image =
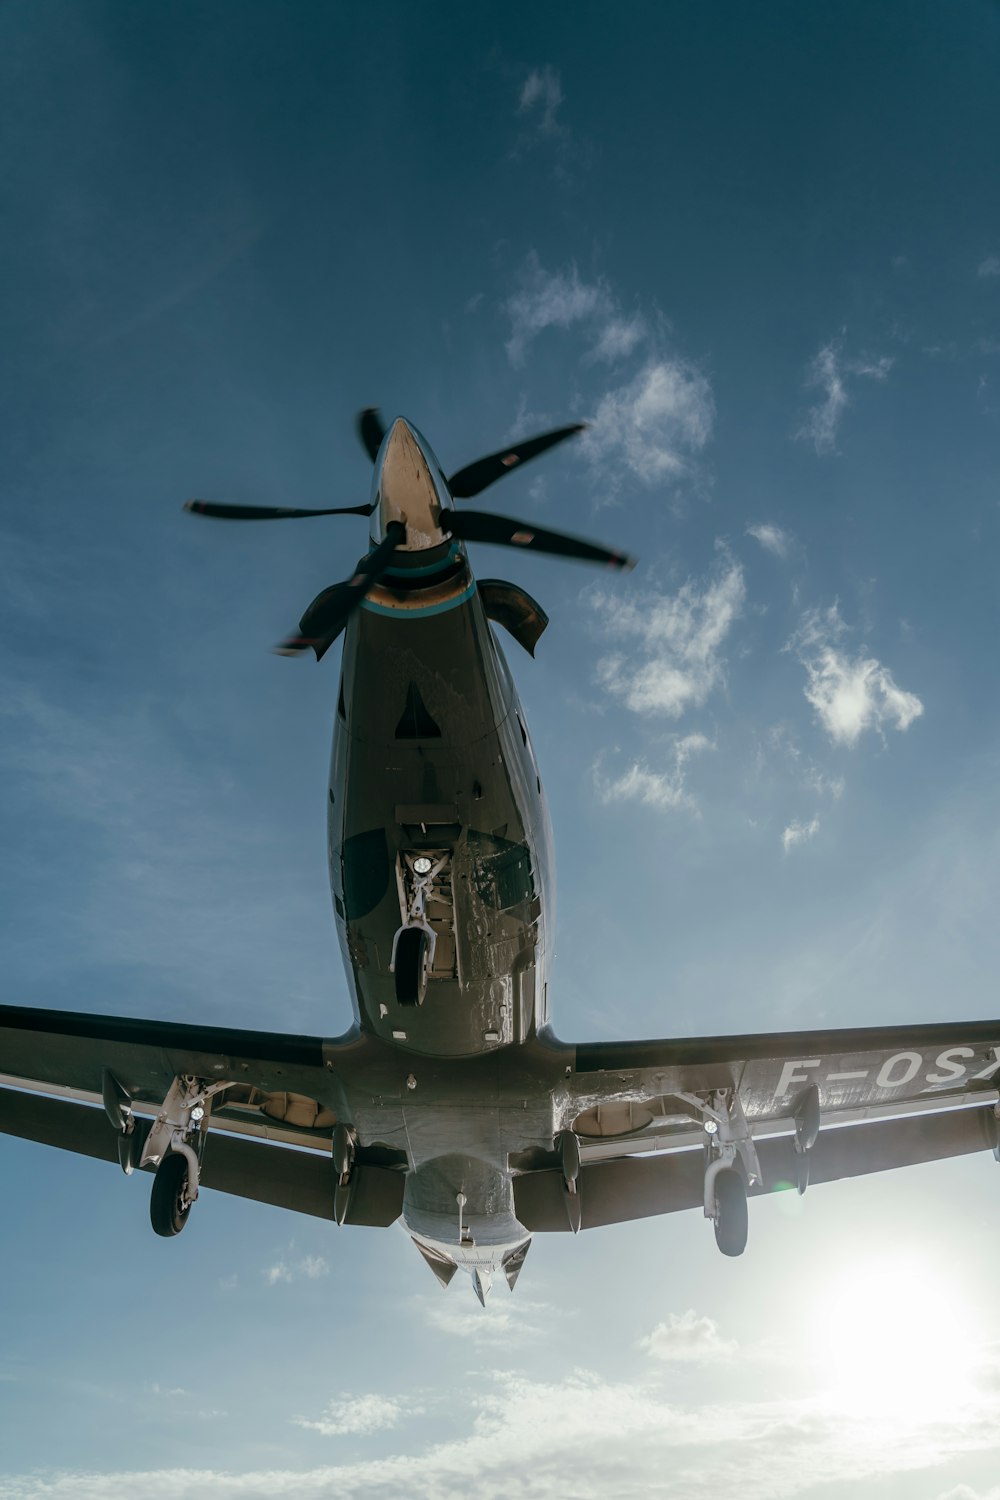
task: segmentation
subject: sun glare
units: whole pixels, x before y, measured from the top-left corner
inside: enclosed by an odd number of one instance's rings
[[[820,1380],[830,1401],[847,1416],[894,1423],[960,1419],[975,1402],[980,1351],[975,1320],[952,1276],[919,1255],[900,1253],[857,1261],[836,1274],[821,1301],[816,1352],[820,1362]]]

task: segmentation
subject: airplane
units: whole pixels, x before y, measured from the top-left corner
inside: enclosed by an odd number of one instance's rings
[[[369,503],[320,511],[188,501],[189,512],[225,520],[281,520],[356,513],[371,518],[370,547],[349,578],[319,594],[278,650],[321,658],[344,637],[327,805],[331,893],[355,1019],[335,1039],[20,1007],[0,1006],[0,1131],[152,1174],[150,1221],[158,1236],[182,1232],[202,1186],[349,1225],[402,1226],[443,1287],[461,1267],[482,1304],[498,1277],[513,1289],[535,1233],[580,1231],[700,1207],[724,1256],[740,1256],[748,1240],[748,1198],[985,1150],[1000,1158],[1000,1021],[568,1044],[551,1029],[546,964],[553,898],[552,835],[535,752],[495,625],[532,656],[548,621],[542,607],[514,582],[474,577],[466,544],[486,543],[630,569],[627,554],[460,504],[582,429],[577,423],[497,451],[447,476],[416,425],[366,409],[357,426],[375,469]]]

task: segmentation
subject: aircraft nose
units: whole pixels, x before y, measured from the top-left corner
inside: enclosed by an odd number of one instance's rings
[[[446,538],[440,526],[440,512],[448,503],[437,461],[423,438],[403,417],[395,419],[384,439],[376,468],[373,498],[377,506],[373,514],[373,540],[378,542],[385,538],[390,521],[402,522],[406,527],[405,550],[422,550],[440,545]]]

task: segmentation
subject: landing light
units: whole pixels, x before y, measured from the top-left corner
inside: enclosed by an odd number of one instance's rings
[[[718,1123],[714,1120],[709,1118],[704,1121],[704,1131],[710,1136],[716,1134],[718,1130]]]
[[[432,867],[432,860],[424,855],[414,859],[413,866],[415,873],[422,875],[429,873]]]

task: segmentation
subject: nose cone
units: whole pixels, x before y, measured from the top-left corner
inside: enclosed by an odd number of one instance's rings
[[[406,525],[405,550],[416,551],[439,546],[446,538],[440,526],[440,512],[449,505],[449,498],[436,457],[419,432],[403,418],[397,418],[385,436],[377,459],[372,499],[376,506],[373,516],[373,540],[379,542],[385,537],[388,524],[394,520]]]

